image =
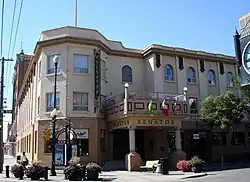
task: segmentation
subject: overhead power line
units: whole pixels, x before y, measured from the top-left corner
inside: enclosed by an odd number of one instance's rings
[[[21,3],[18,17],[16,30],[14,38],[13,48],[12,51],[11,58],[13,58],[14,51],[16,43],[17,34],[18,32],[19,26],[21,15],[23,3],[23,0],[21,2]]]
[[[10,55],[12,42],[14,25],[16,12],[16,8],[17,0],[14,1],[13,13],[12,18],[12,22],[10,34],[9,44],[8,53],[8,59],[10,59]],[[7,75],[6,80],[7,78],[6,83],[7,93],[10,93],[8,92],[9,88],[9,84],[11,83],[9,83],[11,80],[10,81],[11,77],[11,72],[12,62],[7,62],[6,67],[6,73]]]
[[[8,54],[8,58],[11,58],[9,57],[10,55],[11,47],[12,39],[13,35],[12,37],[13,33],[14,23],[16,11],[16,4],[17,0],[15,0],[14,3],[13,13],[12,20],[11,30],[10,34],[9,45]]]
[[[1,24],[1,40],[0,45],[1,43],[0,48],[1,59],[3,56],[3,37],[4,23],[4,10],[5,0],[2,0],[2,9]]]

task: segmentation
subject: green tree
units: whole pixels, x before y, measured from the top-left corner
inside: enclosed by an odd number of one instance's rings
[[[234,76],[234,79],[233,77],[235,88],[236,88],[240,90],[240,95],[244,102],[246,103],[250,103],[250,87],[248,86],[241,87],[240,80],[239,76]]]
[[[221,129],[221,135],[223,131],[229,133],[229,130],[233,125],[238,124],[241,122],[244,116],[243,113],[245,109],[245,105],[243,101],[232,93],[232,92],[228,91],[224,93],[216,96],[210,96],[204,99],[201,103],[201,107],[200,116],[202,121],[208,126],[212,129],[217,128]],[[221,153],[221,167],[223,167],[223,153]],[[221,140],[221,145],[222,143],[222,134],[220,138]]]

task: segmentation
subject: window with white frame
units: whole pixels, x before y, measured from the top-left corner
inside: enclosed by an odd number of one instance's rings
[[[54,93],[47,93],[46,96],[47,99],[45,100],[47,100],[46,111],[52,111],[54,108]],[[56,107],[59,111],[60,107],[60,92],[57,92],[56,95]]]
[[[48,56],[47,63],[47,74],[54,74],[55,72],[55,65],[53,61],[53,59],[55,55],[50,55],[52,56]],[[61,56],[59,55],[58,54],[59,60],[57,68],[57,73],[61,72],[60,71],[60,68]],[[39,71],[40,73],[40,70]]]
[[[226,76],[227,87],[233,87],[234,86],[233,75],[231,72],[228,72]]]
[[[208,70],[208,84],[211,85],[215,85],[216,83],[215,72],[212,70]]]
[[[196,83],[196,73],[194,68],[190,67],[189,67],[187,71],[187,82],[190,83]]]
[[[173,69],[171,65],[167,65],[164,67],[164,71],[165,81],[173,81],[174,79]]]
[[[73,110],[76,111],[88,111],[88,93],[80,92],[73,92]]]
[[[73,72],[76,73],[80,73],[84,74],[85,73],[89,73],[89,56],[85,55],[74,54],[73,63]]]

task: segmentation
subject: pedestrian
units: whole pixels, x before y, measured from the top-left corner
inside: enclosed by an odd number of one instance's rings
[[[25,168],[26,165],[28,165],[28,159],[25,154],[25,152],[23,152],[23,155],[21,159],[22,164]]]

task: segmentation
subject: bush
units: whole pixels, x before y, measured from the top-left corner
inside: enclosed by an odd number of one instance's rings
[[[40,161],[37,161],[33,162],[31,166],[26,169],[26,176],[32,180],[41,180],[39,179],[44,177],[45,168],[44,167],[40,165]]]
[[[69,162],[70,165],[69,166],[65,168],[64,172],[65,176],[65,179],[69,179],[71,181],[82,181],[80,180],[85,179],[85,170],[84,166],[83,166],[79,164],[80,158],[78,157],[72,157],[72,158]]]
[[[192,167],[194,166],[201,165],[205,163],[205,161],[201,159],[197,156],[194,156],[190,161],[189,159],[188,165]]]
[[[98,180],[99,174],[100,172],[101,174],[101,167],[97,164],[93,162],[91,162],[87,164],[86,168],[87,176],[87,180],[93,181]]]
[[[16,164],[11,166],[11,171],[16,178],[22,178],[24,175],[24,167],[23,166],[19,164]]]
[[[189,161],[187,160],[180,160],[182,161],[178,161],[176,165],[176,167],[180,170],[185,172],[190,171],[191,167],[190,169]]]

